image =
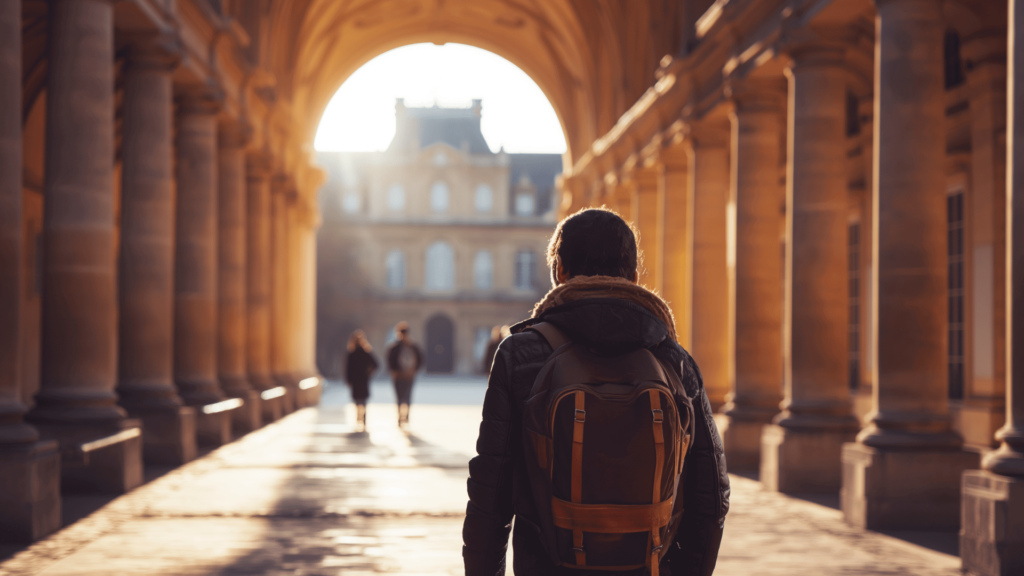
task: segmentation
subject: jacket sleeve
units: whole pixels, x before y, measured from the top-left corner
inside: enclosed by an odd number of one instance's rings
[[[477,443],[478,455],[470,461],[470,476],[468,482],[469,502],[463,532],[464,543],[463,552],[466,576],[502,576],[505,572],[505,558],[513,513],[513,495],[512,478],[516,452],[519,448],[519,439],[514,435],[512,396],[510,392],[511,379],[508,352],[499,347],[490,376],[483,406],[483,416]]]
[[[699,370],[691,357],[687,354],[683,359],[684,387],[695,392],[692,397],[695,421],[694,439],[685,461],[681,489],[685,511],[674,540],[663,561],[670,576],[711,576],[715,568],[729,505],[730,489],[724,454],[724,448],[712,415],[711,407],[702,383]]]

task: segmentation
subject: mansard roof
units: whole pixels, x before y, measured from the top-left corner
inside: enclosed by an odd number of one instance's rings
[[[423,108],[405,107],[403,99],[396,99],[396,133],[387,150],[389,152],[400,152],[417,151],[435,143],[442,142],[458,150],[475,155],[493,155],[480,129],[481,114],[481,100],[473,100],[473,106],[469,108],[445,108],[436,106]]]

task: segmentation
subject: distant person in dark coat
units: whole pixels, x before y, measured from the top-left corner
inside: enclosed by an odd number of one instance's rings
[[[395,328],[397,339],[387,350],[388,368],[392,376],[396,394],[399,414],[398,422],[400,428],[406,429],[409,419],[409,409],[411,402],[411,393],[416,374],[423,364],[423,354],[420,348],[408,338],[409,329],[408,324],[404,321],[397,324]]]
[[[378,361],[372,353],[372,349],[362,330],[355,330],[351,336],[347,344],[346,381],[350,387],[353,401],[357,408],[357,431],[362,432],[366,430],[366,402],[369,396],[369,382],[373,374],[379,367]]]
[[[510,335],[510,327],[507,325],[503,326],[496,326],[492,329],[491,336],[487,346],[483,361],[483,374],[489,374],[499,345],[504,338]]]

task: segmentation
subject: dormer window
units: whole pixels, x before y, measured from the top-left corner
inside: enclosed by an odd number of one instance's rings
[[[534,215],[535,209],[535,202],[533,194],[527,192],[517,193],[515,200],[515,211],[518,216],[530,216]]]
[[[432,185],[430,193],[430,202],[432,210],[436,213],[443,213],[447,211],[449,206],[449,189],[447,184],[442,181],[437,181]]]
[[[475,197],[475,207],[477,212],[482,213],[486,213],[491,211],[493,207],[493,191],[490,185],[485,184],[481,184],[476,188]]]

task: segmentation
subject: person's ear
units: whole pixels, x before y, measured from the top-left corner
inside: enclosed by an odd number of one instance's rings
[[[556,259],[553,268],[553,279],[556,286],[560,285],[565,284],[568,278],[563,265],[560,259]]]
[[[629,279],[632,283],[637,284],[639,283],[639,278],[638,271],[634,270],[633,273],[632,278]]]

